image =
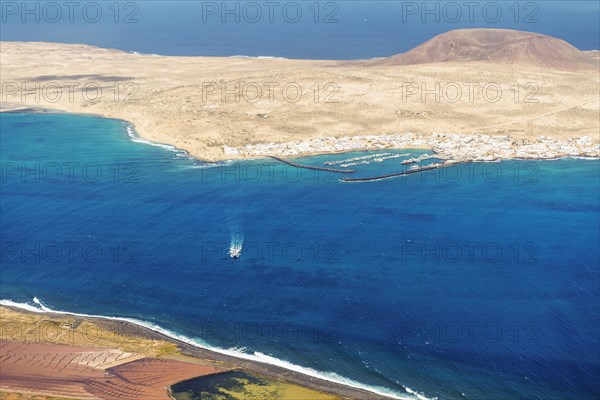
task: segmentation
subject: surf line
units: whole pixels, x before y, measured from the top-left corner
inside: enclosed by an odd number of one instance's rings
[[[290,161],[274,156],[270,156],[268,157],[278,161],[284,163],[293,167],[312,170],[317,170],[330,172],[337,173],[355,173],[357,170],[349,169],[338,169],[323,167],[313,166],[300,164]]]
[[[427,171],[432,170],[468,163],[467,161],[463,162],[457,162],[438,165],[430,166],[426,166],[401,172],[377,176],[373,177],[359,178],[341,178],[340,181],[345,182],[362,182],[375,181],[394,178],[402,176],[414,174]]]

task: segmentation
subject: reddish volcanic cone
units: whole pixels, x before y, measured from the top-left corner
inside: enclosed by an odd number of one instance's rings
[[[524,64],[560,70],[567,70],[598,69],[598,64],[589,52],[583,52],[563,40],[540,34],[513,30],[495,29],[462,29],[450,31],[440,35],[405,53],[387,58],[377,59],[368,63],[372,65],[405,65],[446,62],[471,62],[480,61],[507,64]]]

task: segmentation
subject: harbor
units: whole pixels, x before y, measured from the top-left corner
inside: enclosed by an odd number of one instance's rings
[[[232,159],[269,156],[280,157],[299,157],[320,154],[329,154],[359,151],[401,149],[430,149],[437,154],[437,158],[456,161],[493,161],[511,159],[549,159],[565,157],[578,157],[595,158],[600,157],[600,145],[589,136],[571,137],[560,139],[545,135],[534,138],[516,138],[509,135],[476,135],[453,133],[436,133],[428,134],[405,133],[398,134],[315,138],[297,142],[253,144],[238,148],[224,147],[224,154]],[[360,165],[390,157],[398,157],[387,153],[380,153],[376,158],[360,157],[345,160],[331,165],[350,166]],[[406,164],[412,163],[407,160]]]
[[[435,163],[424,166],[419,166],[415,165],[410,168],[406,171],[395,173],[381,175],[372,177],[358,178],[343,178],[339,181],[346,182],[361,182],[378,181],[386,179],[390,179],[419,173],[427,171],[434,170],[441,168],[447,167],[451,165],[454,166],[467,163],[465,162],[454,162],[450,163]]]
[[[347,169],[339,169],[324,167],[313,166],[300,164],[287,160],[274,156],[270,156],[268,157],[293,167],[304,169],[323,171],[331,172],[336,173],[355,173],[357,170]]]

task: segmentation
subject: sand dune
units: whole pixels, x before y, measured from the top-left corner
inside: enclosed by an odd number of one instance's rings
[[[521,64],[561,70],[573,71],[591,69],[598,69],[598,65],[588,53],[579,50],[565,41],[546,35],[521,31],[500,29],[461,29],[444,33],[405,53],[388,58],[380,59],[370,63],[374,65],[408,65],[447,62],[464,62],[483,61],[506,64]]]

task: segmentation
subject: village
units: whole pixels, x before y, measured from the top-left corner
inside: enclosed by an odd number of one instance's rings
[[[331,137],[315,138],[303,141],[280,143],[250,144],[240,148],[224,146],[224,154],[233,158],[249,158],[267,156],[292,157],[366,150],[405,149],[411,148],[432,149],[438,157],[450,162],[477,161],[493,161],[505,159],[552,159],[564,157],[577,157],[596,158],[600,157],[600,144],[594,144],[590,136],[560,140],[547,136],[540,136],[534,140],[513,138],[507,135],[498,136],[490,135],[469,135],[453,133],[436,133],[429,135],[407,133],[392,135],[375,135],[344,137]]]

